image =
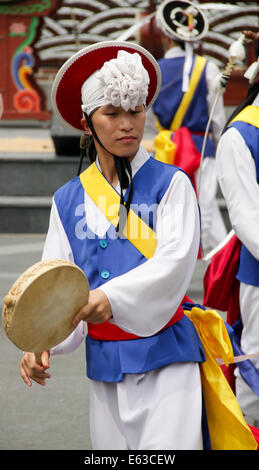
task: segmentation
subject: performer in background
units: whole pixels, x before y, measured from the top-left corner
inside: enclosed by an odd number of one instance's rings
[[[241,244],[241,248],[236,278],[240,283],[239,287],[240,291],[239,295],[241,318],[241,348],[244,354],[251,354],[259,352],[259,233],[259,98],[259,33],[245,32],[247,38],[256,37],[255,46],[257,62],[250,66],[245,75],[249,80],[250,85],[247,98],[235,111],[229,119],[217,148],[216,161],[219,181],[227,206],[231,223],[234,231]],[[250,358],[256,368],[251,368],[248,363],[239,363],[235,370],[236,379],[235,383],[236,395],[242,410],[248,419],[252,418],[258,428],[259,425],[259,357]],[[232,251],[228,256],[234,256]]]
[[[157,23],[162,31],[162,40],[165,51],[164,59],[158,60],[162,75],[162,84],[160,93],[153,106],[153,112],[156,118],[156,123],[159,133],[156,137],[154,142],[156,158],[169,163],[173,163],[186,171],[197,191],[199,175],[200,157],[204,135],[209,116],[215,97],[213,82],[219,71],[216,64],[193,53],[193,43],[203,37],[208,28],[206,18],[197,6],[188,1],[180,2],[166,0],[159,7],[157,13]],[[216,246],[226,235],[226,228],[220,213],[216,198],[217,186],[217,180],[215,164],[215,150],[226,119],[222,97],[220,97],[214,111],[210,133],[207,140],[202,168],[202,176],[199,191],[199,202],[201,213],[201,235],[203,254]],[[149,111],[148,118],[148,127],[152,126],[153,118]]]

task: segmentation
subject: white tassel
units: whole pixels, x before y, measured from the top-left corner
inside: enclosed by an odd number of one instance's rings
[[[243,33],[242,33],[237,40],[232,43],[229,49],[229,57],[233,57],[237,60],[244,60],[244,59],[246,55],[245,47],[246,39]]]
[[[248,79],[250,84],[253,84],[259,72],[259,56],[257,61],[252,63],[248,68],[244,75],[244,77]]]
[[[232,71],[237,60],[244,60],[246,53],[245,47],[246,41],[246,36],[242,33],[237,40],[232,43],[229,49],[229,59],[224,70],[219,74],[216,77],[213,84],[214,91],[223,93],[230,77]]]

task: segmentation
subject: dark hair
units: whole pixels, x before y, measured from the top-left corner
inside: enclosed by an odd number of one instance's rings
[[[97,153],[96,148],[94,142],[93,136],[89,136],[88,144],[86,150],[86,155],[87,157],[90,161],[92,164],[96,159]]]
[[[259,92],[259,82],[251,86],[248,90],[247,96],[243,102],[236,108],[228,119],[223,130],[223,132],[232,120],[247,106],[248,106],[253,103],[253,102],[255,98]]]
[[[259,92],[259,81],[248,88],[248,92],[246,97],[244,101],[239,104],[237,108],[236,108],[228,119],[223,130],[223,132],[232,120],[247,106],[251,105]],[[254,48],[255,54],[257,59],[259,56],[259,38],[255,40]]]
[[[126,209],[126,215],[128,215],[130,209],[130,205],[132,198],[133,191],[132,176],[132,172],[131,165],[127,157],[120,157],[113,154],[115,166],[118,176],[120,184],[121,190],[120,200],[119,221],[117,226],[116,231],[122,233],[124,226],[126,222],[125,213],[122,208],[125,207]],[[95,162],[97,154],[94,139],[95,138],[96,140],[103,149],[107,151],[97,135],[95,130],[91,119],[92,113],[88,116],[85,112],[84,116],[92,132],[92,136],[87,136],[83,133],[82,146],[80,142],[81,154],[77,177],[81,172],[83,160],[85,156],[89,159],[91,163]],[[123,190],[129,188],[129,192],[128,197],[126,202],[124,201]]]

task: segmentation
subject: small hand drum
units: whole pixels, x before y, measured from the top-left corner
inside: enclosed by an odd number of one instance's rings
[[[84,305],[88,303],[89,291],[89,283],[82,270],[72,263],[62,259],[52,259],[39,262],[30,267],[17,279],[4,299],[4,304],[2,312],[2,321],[3,327],[9,339],[19,348],[24,351],[34,352],[37,358],[41,357],[39,353],[55,346],[67,338],[74,329],[72,322],[74,317]]]

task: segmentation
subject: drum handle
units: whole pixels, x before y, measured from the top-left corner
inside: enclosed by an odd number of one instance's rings
[[[41,356],[41,352],[37,353],[34,353],[35,355],[36,360],[37,364],[42,365]]]

